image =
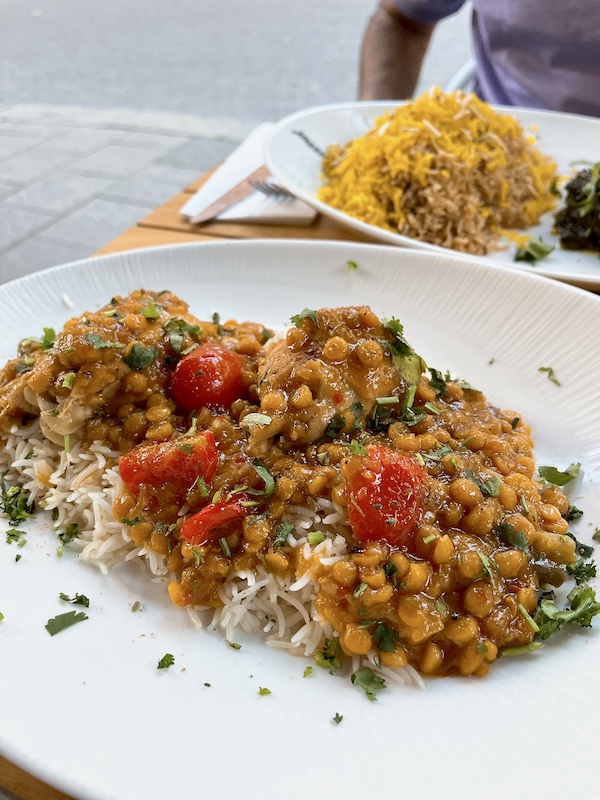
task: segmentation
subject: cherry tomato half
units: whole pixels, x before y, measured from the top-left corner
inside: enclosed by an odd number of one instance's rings
[[[229,408],[234,401],[245,394],[242,372],[244,362],[242,356],[214,342],[207,342],[195,348],[180,360],[172,376],[171,391],[173,397],[180,407],[189,413],[206,406],[212,409],[221,408]]]
[[[130,491],[137,495],[143,483],[155,486],[168,484],[176,495],[184,494],[200,476],[210,482],[216,470],[218,455],[214,435],[209,431],[199,433],[192,437],[179,440],[169,440],[154,444],[140,444],[119,457],[119,468],[122,479]]]
[[[232,526],[241,521],[248,511],[242,504],[242,499],[236,498],[213,503],[209,505],[190,517],[183,523],[180,533],[181,538],[188,541],[193,545],[201,545],[210,540],[214,540],[228,535],[231,531]]]
[[[374,444],[367,447],[368,456],[351,456],[344,469],[348,490],[348,518],[354,534],[359,541],[384,540],[395,546],[405,546],[409,545],[421,515],[427,475],[426,470],[410,457],[393,451],[381,445]]]

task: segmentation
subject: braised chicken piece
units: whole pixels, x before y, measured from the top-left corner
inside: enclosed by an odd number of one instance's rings
[[[280,433],[283,442],[297,446],[309,444],[326,435],[333,437],[340,432],[348,433],[363,428],[377,401],[386,398],[390,403],[401,404],[410,382],[417,382],[423,365],[407,346],[407,354],[401,354],[400,342],[392,327],[383,322],[366,306],[304,311],[294,319],[296,326],[287,332],[286,338],[272,343],[258,364],[259,380],[258,390],[261,412],[272,420],[269,425],[252,431],[252,444],[259,448],[260,442]],[[405,371],[399,368],[398,358],[404,361],[414,359],[419,362],[416,380],[407,380]]]

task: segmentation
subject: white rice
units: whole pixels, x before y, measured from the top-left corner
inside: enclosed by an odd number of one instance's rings
[[[112,506],[124,489],[117,465],[119,453],[99,443],[84,446],[72,434],[69,453],[43,437],[38,419],[24,427],[14,426],[0,455],[0,471],[6,483],[22,485],[30,494],[30,499],[37,507],[54,514],[54,527],[57,533],[64,532],[69,524],[78,524],[78,537],[70,546],[78,550],[79,558],[99,568],[104,573],[122,562],[133,562],[145,567],[155,579],[165,580],[168,574],[165,557],[135,544],[129,537],[127,525],[114,518]],[[188,614],[195,625],[221,631],[228,641],[233,641],[237,630],[263,638],[267,646],[303,656],[313,656],[322,646],[325,639],[336,635],[332,626],[318,615],[315,602],[320,588],[312,570],[319,565],[330,566],[347,554],[346,535],[349,531],[345,510],[328,499],[320,498],[306,506],[291,505],[284,519],[295,526],[282,550],[290,554],[299,548],[310,567],[298,578],[283,577],[266,571],[260,563],[253,572],[248,570],[232,574],[219,589],[219,598],[224,605],[218,608],[188,607]],[[392,669],[381,666],[376,653],[372,652],[366,657],[353,657],[352,669],[368,666],[389,681],[423,686],[423,681],[412,667]],[[317,530],[325,535],[324,541],[313,547],[308,542],[307,533]]]

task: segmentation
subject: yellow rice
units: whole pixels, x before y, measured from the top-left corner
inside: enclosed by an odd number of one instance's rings
[[[542,215],[553,208],[556,200],[549,189],[556,174],[556,165],[534,146],[535,136],[525,134],[521,124],[510,116],[499,113],[472,94],[459,91],[447,94],[437,87],[413,101],[406,103],[376,119],[375,125],[364,135],[343,145],[330,145],[323,161],[324,182],[317,195],[322,201],[368,224],[437,245],[475,254],[486,254],[504,229],[524,229],[536,224]]]

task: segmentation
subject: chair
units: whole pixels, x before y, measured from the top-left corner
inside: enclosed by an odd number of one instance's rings
[[[448,82],[445,88],[446,93],[452,92],[456,90],[471,91],[473,87],[476,67],[475,62],[472,58],[463,65],[452,77]]]

